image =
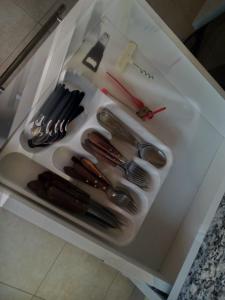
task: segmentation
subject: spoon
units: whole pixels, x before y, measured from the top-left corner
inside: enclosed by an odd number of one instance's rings
[[[165,153],[155,145],[146,142],[139,137],[138,137],[133,133],[131,132],[130,128],[126,125],[114,115],[111,111],[104,107],[97,115],[98,122],[114,136],[132,145],[137,149],[137,153],[139,157],[149,162],[157,168],[161,168],[165,166],[167,162],[167,159]]]

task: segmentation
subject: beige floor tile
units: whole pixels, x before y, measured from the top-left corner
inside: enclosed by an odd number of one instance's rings
[[[134,287],[134,289],[130,297],[129,296],[129,300],[145,300],[145,296],[144,295],[138,288]]]
[[[40,284],[52,264],[64,246],[64,241],[29,223],[2,209],[0,212],[0,239],[1,243],[0,252],[0,281],[7,284],[31,293],[34,293]]]
[[[1,75],[14,60],[18,55],[25,47],[35,35],[41,27],[38,23],[32,30],[20,43],[10,54],[9,52],[9,56],[3,61],[5,62],[0,63],[0,73]],[[32,53],[34,53],[33,51],[31,54],[32,56]],[[28,60],[29,58],[30,56],[28,56]],[[22,64],[21,65],[22,67]]]
[[[129,279],[128,279],[121,274],[118,274],[108,291],[104,300],[128,300],[132,294],[134,289],[134,286]]]
[[[0,299],[3,300],[31,300],[32,296],[32,295],[26,293],[11,287],[4,285],[0,283]]]
[[[38,22],[43,16],[51,7],[54,4],[55,0],[13,0],[13,2],[21,8],[31,17],[36,21]]]
[[[1,27],[0,34],[1,38],[0,53],[0,65],[9,55],[21,42],[34,27],[35,23],[22,9],[17,6],[10,0],[0,0],[0,29]]]
[[[113,281],[117,273],[116,271],[102,263],[101,261],[70,245],[67,245],[58,258],[55,264],[42,284],[36,294],[41,297],[47,300],[98,300],[105,299],[104,297],[109,287]]]

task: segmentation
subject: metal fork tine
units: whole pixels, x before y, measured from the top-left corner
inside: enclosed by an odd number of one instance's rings
[[[129,203],[127,209],[127,210],[133,214],[135,214],[137,212],[137,208],[136,207],[133,203]]]
[[[127,178],[128,180],[142,188],[147,188],[148,186],[147,182],[144,180],[140,180],[135,178],[131,176],[127,176]]]

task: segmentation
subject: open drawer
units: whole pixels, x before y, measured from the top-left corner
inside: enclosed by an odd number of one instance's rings
[[[80,0],[46,42],[52,44],[44,68],[40,75],[38,88],[29,95],[35,101],[29,105],[31,109],[26,119],[22,122],[0,154],[0,180],[2,184],[2,206],[35,224],[100,258],[132,279],[145,283],[167,294],[170,300],[176,299],[213,217],[225,191],[225,123],[224,119],[225,111],[224,93],[203,68],[198,63],[144,0],[88,1]],[[25,147],[21,135],[39,107],[53,91],[58,81],[73,84],[72,77],[85,78],[94,91],[89,94],[91,100],[102,97],[97,88],[113,88],[105,75],[106,71],[116,73],[114,66],[117,59],[129,41],[133,41],[138,45],[134,59],[136,63],[144,68],[151,76],[146,76],[131,64],[119,76],[128,82],[138,96],[150,107],[166,105],[167,111],[147,122],[140,121],[134,116],[135,129],[146,137],[152,135],[167,153],[169,163],[165,172],[161,175],[152,168],[149,172],[156,175],[155,183],[160,177],[160,183],[154,197],[147,193],[143,199],[141,191],[135,190],[142,204],[141,209],[145,214],[140,226],[133,236],[114,236],[113,240],[90,230],[80,221],[74,221],[70,215],[44,203],[40,198],[34,196],[26,187],[27,181],[34,178],[47,168],[68,180],[63,174],[61,168],[73,151],[70,147],[70,140],[79,136],[82,126],[90,121],[88,113],[80,122],[80,127],[71,132],[65,139],[39,151],[34,151]],[[81,63],[90,48],[105,31],[110,37],[97,73],[93,72]],[[121,108],[129,117],[129,111],[115,101],[118,115]],[[101,103],[112,105],[110,98],[105,97]],[[35,55],[40,55],[44,43]],[[136,122],[141,122],[142,129],[139,128]],[[26,107],[25,98],[20,100]],[[81,151],[77,144],[77,153]],[[92,105],[94,100],[85,105]],[[126,238],[126,243],[120,243]]]

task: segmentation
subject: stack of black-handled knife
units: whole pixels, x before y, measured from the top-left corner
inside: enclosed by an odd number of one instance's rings
[[[63,138],[67,133],[67,128],[70,122],[74,120],[77,117],[84,111],[84,107],[80,105],[85,95],[84,92],[78,91],[80,90],[69,91],[65,86],[60,84],[55,89],[52,94],[51,94],[35,116],[32,122],[29,127],[29,134],[28,145],[33,148],[36,147],[44,147],[50,145],[59,140]]]
[[[105,207],[94,200],[85,192],[80,189],[73,184],[64,179],[57,175],[48,171],[43,173],[38,176],[37,180],[29,182],[27,185],[29,189],[33,191],[36,195],[57,207],[73,215],[79,215],[84,217],[88,220],[104,228],[120,228],[123,224],[121,216],[115,213],[110,209]]]

